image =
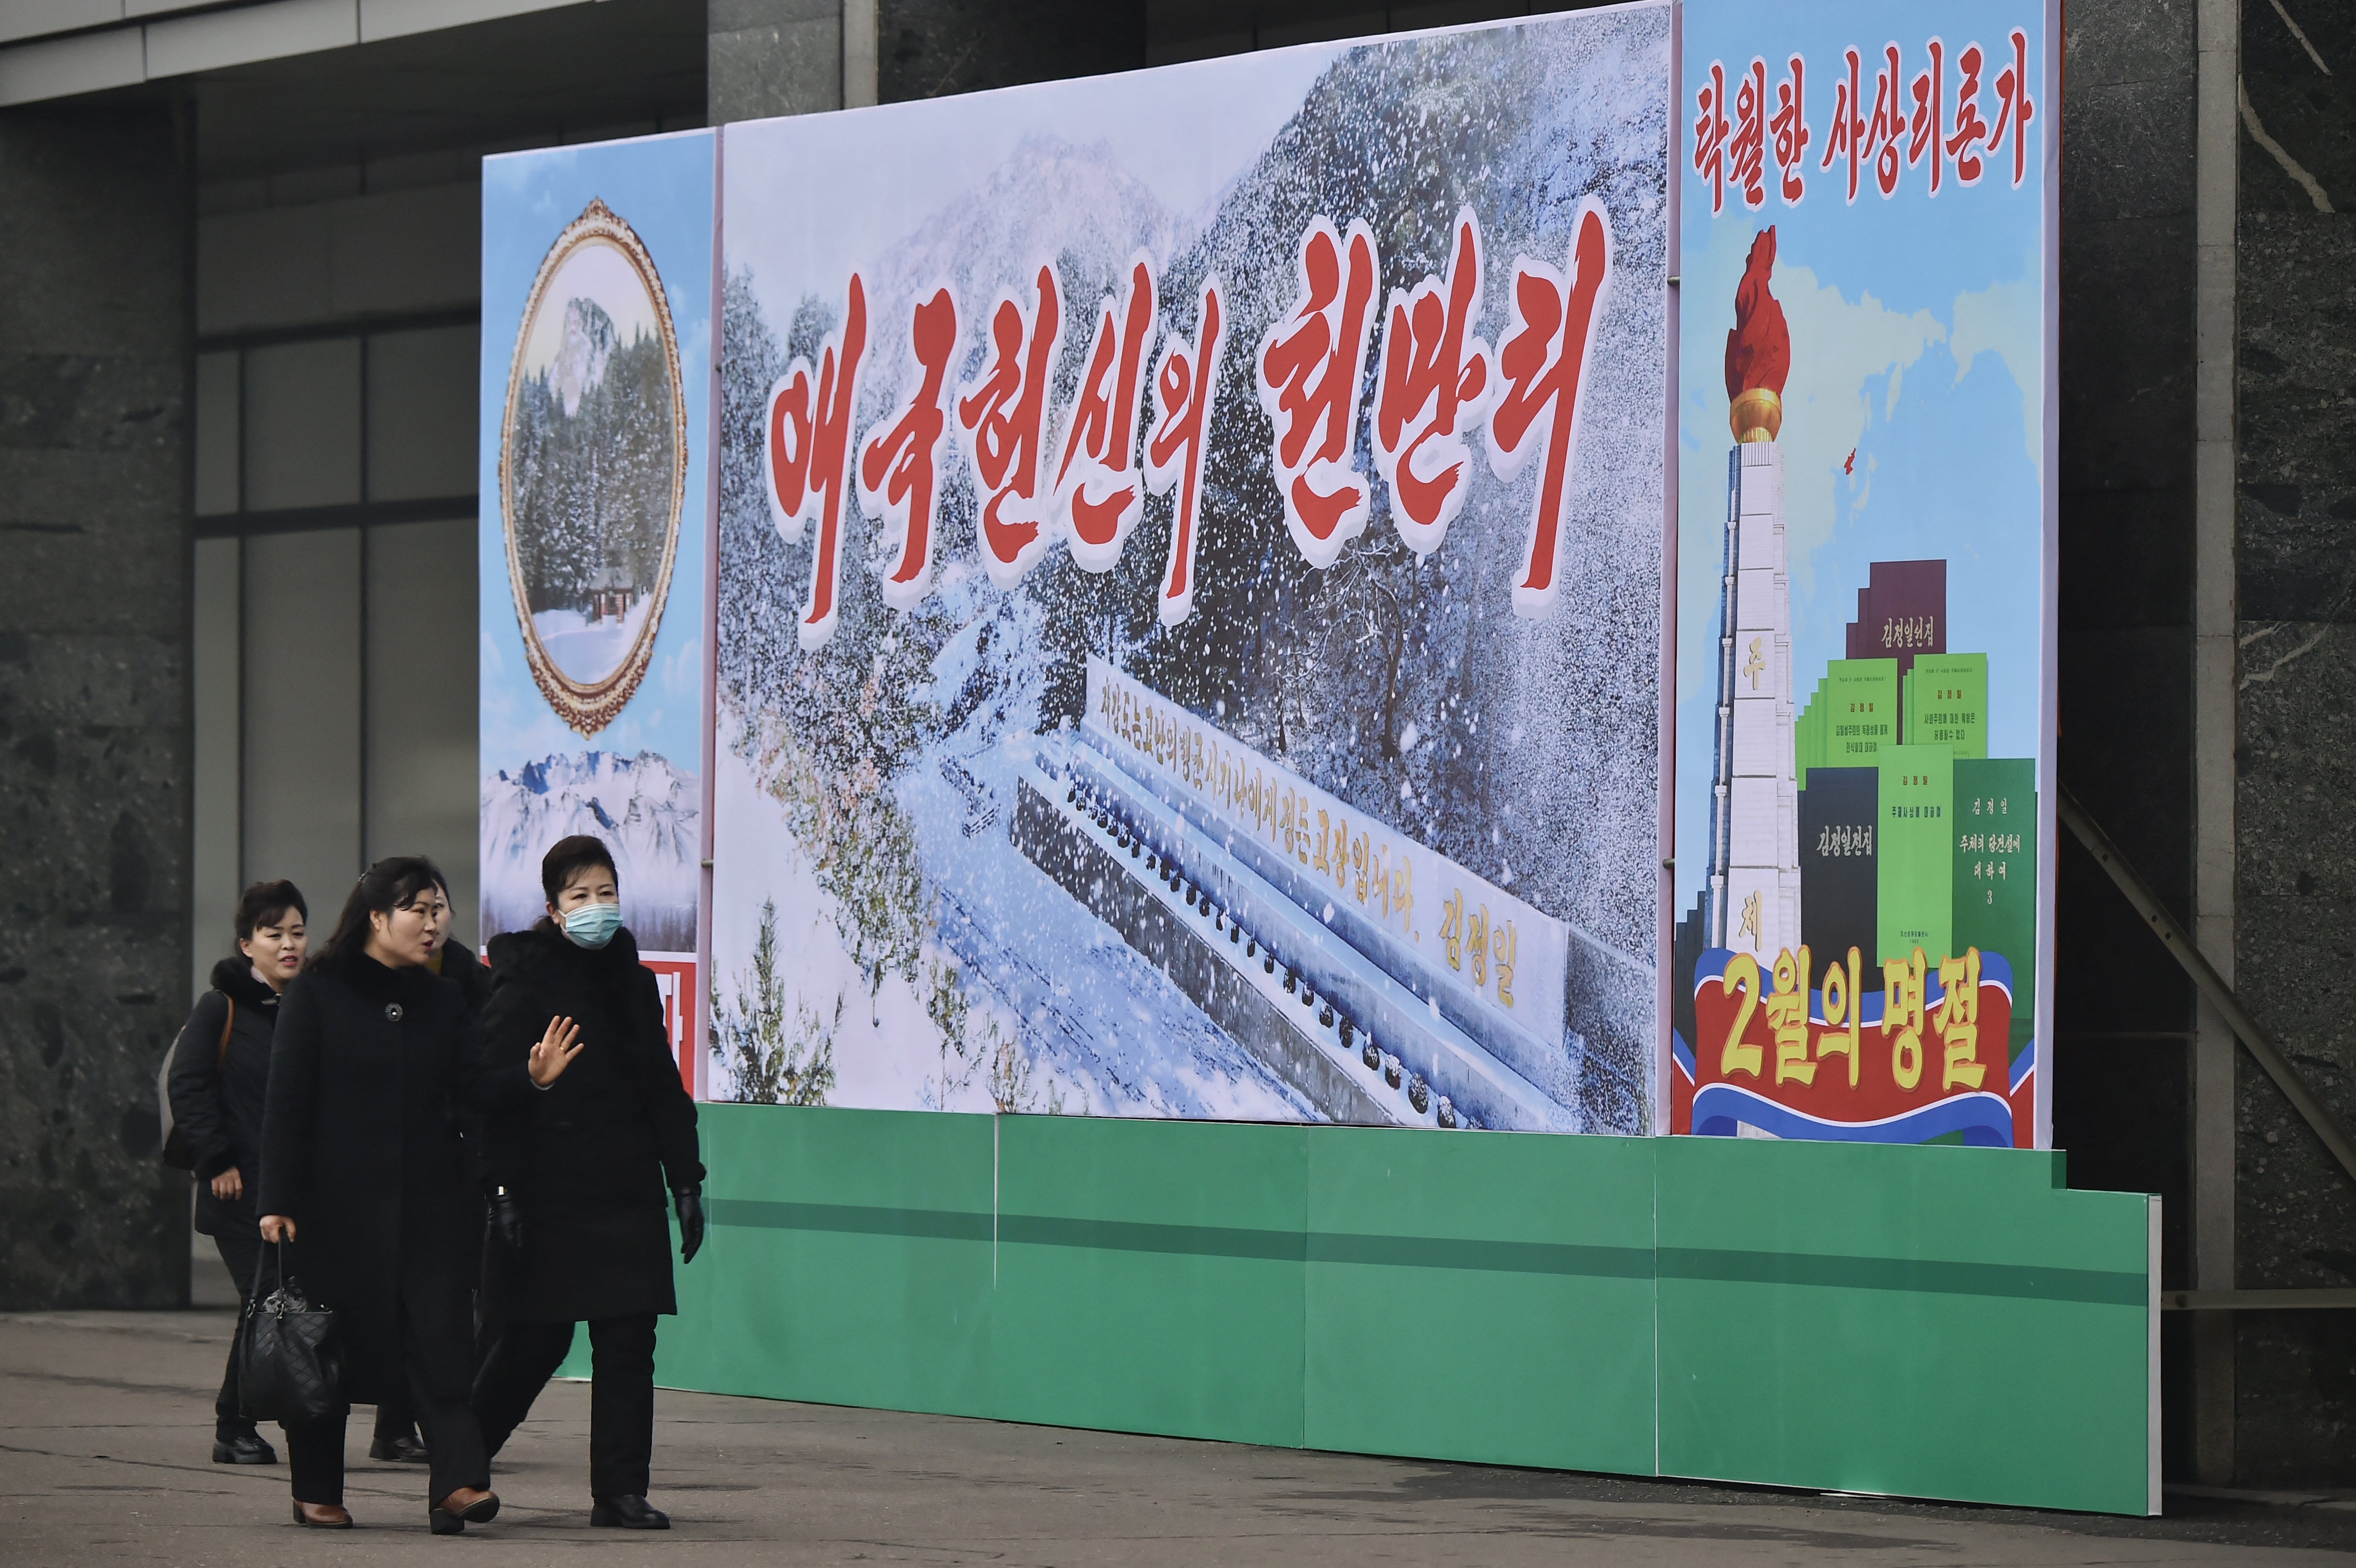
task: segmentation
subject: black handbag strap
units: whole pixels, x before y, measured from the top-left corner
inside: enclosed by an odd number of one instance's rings
[[[249,1299],[249,1304],[258,1304],[263,1297],[262,1286],[265,1261],[274,1259],[277,1264],[277,1275],[279,1285],[283,1287],[287,1278],[283,1256],[285,1243],[266,1241],[264,1246],[257,1254],[254,1277]]]

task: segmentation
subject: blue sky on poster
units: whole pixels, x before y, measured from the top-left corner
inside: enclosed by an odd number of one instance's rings
[[[1765,204],[1751,210],[1732,189],[1714,218],[1709,184],[1682,165],[1677,816],[1678,913],[1691,903],[1707,855],[1709,733],[1730,433],[1722,360],[1736,287],[1755,233],[1773,223],[1779,242],[1772,290],[1784,310],[1794,347],[1782,432],[1791,580],[1795,701],[1804,708],[1828,660],[1845,656],[1844,635],[1872,560],[1947,559],[1949,650],[1989,655],[1989,755],[2034,756],[2038,750],[2042,539],[2043,145],[2060,108],[2043,101],[2042,6],[2037,0],[1953,0],[1900,9],[1858,2],[1778,8],[1694,0],[1686,8],[1681,155],[1691,159],[1696,92],[1714,59],[1725,63],[1730,91],[1754,55],[1767,60],[1770,105],[1795,52],[1807,62],[1805,194],[1796,206],[1782,200],[1770,155]],[[1822,168],[1847,48],[1857,48],[1868,116],[1884,47],[1895,41],[1907,79],[1928,66],[1927,40],[1944,38],[1951,125],[1959,55],[1976,40],[1989,57],[1981,79],[1981,116],[1996,123],[1995,79],[2015,27],[2028,35],[2032,99],[2025,178],[2015,187],[2008,152],[1966,188],[1949,167],[1938,196],[1928,194],[1929,160],[1903,170],[1896,194],[1885,199],[1864,167],[1854,204],[1847,199],[1846,156]]]
[[[700,131],[622,143],[580,145],[489,158],[484,163],[483,352],[480,372],[479,493],[484,499],[477,540],[483,594],[480,616],[481,765],[485,774],[553,755],[596,750],[632,755],[651,749],[686,773],[699,769],[706,497],[702,466],[707,448],[710,367],[712,207],[711,133]],[[601,198],[640,235],[662,278],[680,345],[691,458],[669,595],[647,677],[618,719],[586,741],[556,717],[532,682],[507,579],[506,548],[499,509],[498,461],[510,360],[534,275],[552,241],[592,199]]]

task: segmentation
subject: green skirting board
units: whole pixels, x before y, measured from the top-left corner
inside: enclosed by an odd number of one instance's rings
[[[2061,1155],[2022,1151],[1688,1138],[1625,1138],[703,1104],[711,1236],[678,1276],[680,1316],[662,1325],[658,1378],[665,1387],[1281,1445],[2135,1514],[2157,1510],[2157,1199],[2065,1189]],[[564,1370],[588,1371],[585,1334]]]

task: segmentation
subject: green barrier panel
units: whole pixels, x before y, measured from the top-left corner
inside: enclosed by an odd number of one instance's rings
[[[1659,1141],[1659,1426],[1663,1473],[1804,1487],[2137,1514],[2158,1505],[2149,1461],[2150,1200],[2140,1195],[2065,1190],[2062,1155],[1949,1147],[1676,1137]]]
[[[2062,1189],[2059,1156],[2011,1151],[1708,1139],[1633,1139],[1054,1117],[1004,1117],[709,1104],[701,1107],[712,1230],[701,1257],[679,1274],[681,1316],[663,1324],[658,1375],[665,1386],[1286,1445],[2136,1513],[2151,1507],[2151,1199]],[[587,1371],[585,1335],[566,1371]]]
[[[815,1402],[974,1415],[995,1414],[990,1401],[993,1117],[709,1104],[699,1107],[706,1163],[709,1238],[694,1263],[676,1270],[681,1316],[661,1324],[658,1373],[667,1386]],[[574,1346],[574,1360],[586,1358],[585,1333]]]
[[[1304,1127],[1282,1125],[1018,1116],[1001,1118],[994,1413],[1006,1419],[1298,1446],[1301,1442]]]
[[[1448,1136],[1415,1129],[1313,1128],[1308,1140],[1306,1445],[1312,1447],[1555,1467],[1651,1474],[1654,1463],[1653,1139],[1524,1135]]]

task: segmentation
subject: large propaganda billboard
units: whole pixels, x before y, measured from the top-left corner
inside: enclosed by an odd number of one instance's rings
[[[1094,80],[724,128],[710,1093],[742,1101],[1636,1133],[1655,1125],[1670,354],[1672,8],[1651,3],[1501,26],[1289,49]]]
[[[1948,0],[1901,8],[1848,0],[1787,7],[1691,0],[1684,7],[1679,122],[1682,187],[1676,712],[1676,913],[1668,1084],[1674,1132],[2029,1147],[2050,1144],[2054,688],[2055,370],[2059,88],[2058,8],[2029,0]]]
[[[483,929],[536,918],[538,855],[564,831],[599,832],[623,858],[629,920],[674,986],[700,1087],[716,1097],[790,1104],[2041,1146],[2050,1141],[2058,11],[1948,0],[1903,22],[1854,0],[1778,9],[1690,0],[1340,44],[486,163]]]
[[[701,752],[704,736],[714,137],[695,133],[491,157],[484,162],[480,474],[480,843],[483,937],[528,927],[543,913],[540,860],[557,839],[581,832],[603,837],[616,856],[626,921],[660,984],[685,1077],[695,1084],[698,929],[704,823]]]

